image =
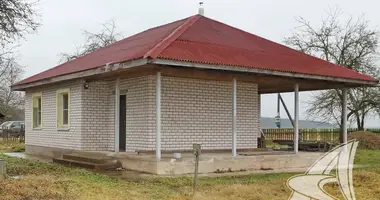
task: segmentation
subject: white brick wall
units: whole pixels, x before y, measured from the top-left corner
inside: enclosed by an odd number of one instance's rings
[[[151,151],[155,149],[155,80],[155,76],[148,76],[124,79],[120,79],[120,88],[121,92],[126,91],[126,115],[127,113],[126,122],[126,151],[131,151],[142,150]],[[110,96],[109,104],[112,113],[109,117],[114,121],[114,115],[115,98],[114,94]],[[113,81],[108,84],[113,92],[115,89],[115,82]],[[114,123],[112,123],[113,127],[112,129],[114,132]]]
[[[31,145],[71,149],[99,151],[114,151],[115,81],[97,81],[89,83],[89,89],[84,89],[81,80],[73,82],[60,85],[47,86],[40,89],[27,90],[25,107],[26,117],[26,144]],[[203,149],[231,149],[232,115],[232,82],[213,81],[162,76],[162,150],[186,150],[191,149],[193,143],[203,143]],[[122,92],[126,92],[127,99],[126,147],[126,151],[146,150],[155,151],[155,89],[156,79],[155,75],[141,77],[120,79],[120,88]],[[238,81],[237,86],[237,148],[256,148],[259,134],[259,96],[257,90],[257,85]],[[58,131],[56,127],[56,90],[71,87],[71,96],[70,131]],[[42,130],[33,130],[31,126],[32,120],[32,93],[43,92],[43,111],[42,115],[43,125]]]
[[[89,89],[83,89],[82,96],[82,130],[81,128],[82,136],[82,150],[101,151],[114,151],[114,123],[112,123],[114,118],[114,112],[111,108],[109,102],[116,100],[108,98],[112,96],[112,92],[109,87],[109,83],[105,81],[99,81],[95,82],[89,82]]]
[[[232,145],[232,82],[214,81],[182,78],[166,77],[162,77],[162,150],[186,150],[191,149],[193,143],[201,143],[203,149],[231,149]],[[237,148],[257,148],[257,142],[259,122],[259,111],[257,106],[258,98],[257,85],[253,84],[238,82],[237,85]]]
[[[52,85],[43,87],[36,89],[31,89],[26,91],[25,102],[25,123],[26,135],[25,133],[26,141],[25,139],[26,145],[31,145],[69,149],[81,149],[81,101],[81,81],[72,81],[69,83],[64,83],[57,85]],[[56,103],[56,90],[70,87],[71,91],[70,100],[71,104],[70,119],[70,130],[57,130]],[[32,94],[42,92],[42,129],[38,130],[32,128]]]
[[[256,84],[241,82],[237,82],[237,126],[236,130],[237,134],[237,148],[257,148],[257,139],[260,135],[259,129],[260,125],[260,112],[259,101],[258,88]]]

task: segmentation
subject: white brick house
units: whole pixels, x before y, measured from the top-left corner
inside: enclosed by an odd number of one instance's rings
[[[204,150],[232,150],[233,155],[241,149],[257,149],[257,139],[260,135],[260,94],[295,91],[296,108],[299,108],[298,91],[377,85],[377,80],[367,76],[304,54],[281,45],[202,16],[196,15],[185,19],[151,29],[122,40],[99,50],[26,79],[12,86],[12,90],[26,91],[25,115],[26,137],[26,153],[55,156],[62,152],[75,150],[90,151],[122,151],[133,152],[140,151],[155,152],[158,160],[161,156],[161,152],[191,150],[193,143],[201,143]],[[298,117],[298,109],[295,113],[296,128]],[[295,139],[299,132],[295,129]]]

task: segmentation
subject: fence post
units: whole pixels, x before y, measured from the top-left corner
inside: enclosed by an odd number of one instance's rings
[[[6,167],[5,160],[0,158],[0,181],[5,179],[6,177]]]
[[[201,151],[201,145],[199,144],[193,144],[193,153],[195,156],[195,170],[194,174],[193,191],[193,198],[195,198],[196,188],[198,176],[199,159],[199,158]]]

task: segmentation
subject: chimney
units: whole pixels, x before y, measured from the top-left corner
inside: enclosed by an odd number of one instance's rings
[[[199,8],[199,15],[204,16],[204,13],[203,2],[199,2],[200,7]]]

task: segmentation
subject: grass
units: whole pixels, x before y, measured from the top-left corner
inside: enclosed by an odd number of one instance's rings
[[[25,151],[25,147],[24,143],[17,141],[11,141],[13,140],[7,141],[0,138],[0,152],[23,152]]]
[[[367,165],[371,165],[375,167],[380,167],[380,150],[360,150],[356,152],[355,163],[358,164]]]
[[[86,200],[90,199],[97,200],[152,199],[164,199],[183,200],[192,199],[192,179],[188,177],[176,178],[159,178],[148,181],[137,182],[133,182],[112,178],[103,174],[99,174],[80,169],[66,167],[51,163],[44,163],[9,157],[4,155],[0,155],[7,160],[7,173],[11,176],[21,175],[24,177],[19,180],[9,179],[0,182],[0,196],[2,200],[32,200],[30,199]],[[207,200],[205,199],[225,200],[229,199],[240,200],[246,199],[259,200],[273,199],[274,200],[287,199],[291,193],[286,186],[287,179],[296,174],[292,173],[279,173],[275,174],[254,174],[243,176],[233,176],[210,178],[200,177],[196,199]],[[358,199],[380,199],[380,151],[370,150],[360,150],[357,154],[355,162],[358,164],[369,164],[370,168],[360,168],[354,170],[354,178],[355,190]],[[337,185],[332,184],[325,189],[336,196],[340,193]]]

